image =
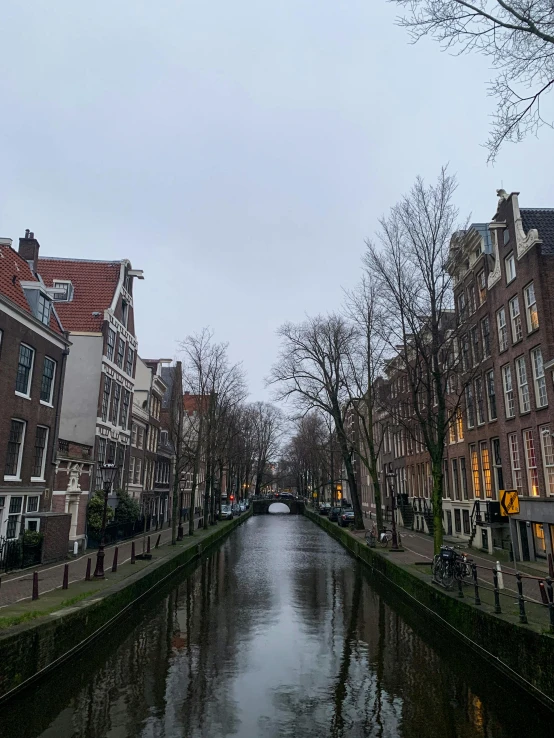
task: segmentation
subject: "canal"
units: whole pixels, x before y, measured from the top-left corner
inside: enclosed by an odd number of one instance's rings
[[[100,642],[1,709],[0,736],[10,738],[236,738],[318,737],[503,738],[552,736],[552,720],[512,684],[420,618],[418,614],[373,586],[360,566],[320,528],[301,516],[254,516],[229,536],[221,547],[121,623]]]

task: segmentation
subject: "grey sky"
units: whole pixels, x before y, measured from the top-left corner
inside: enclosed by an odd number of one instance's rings
[[[497,187],[520,191],[521,206],[553,207],[554,134],[543,128],[541,138],[505,146],[495,166],[487,166],[484,148],[493,103],[484,84],[492,75],[482,57],[447,57],[432,41],[410,47],[405,32],[394,26],[395,9],[383,0],[249,0],[194,2],[187,0],[102,0],[87,4],[70,0],[3,0],[2,19],[0,235],[17,239],[27,227],[35,231],[45,255],[103,258],[130,257],[134,267],[144,269],[146,279],[136,287],[136,320],[141,356],[174,356],[178,339],[209,324],[219,340],[229,340],[233,360],[244,359],[254,399],[267,396],[262,384],[277,351],[276,328],[284,321],[339,307],[342,286],[357,282],[364,238],[374,231],[378,217],[406,191],[418,174],[432,180],[445,161],[459,177],[458,203],[462,212],[484,221],[494,214]]]

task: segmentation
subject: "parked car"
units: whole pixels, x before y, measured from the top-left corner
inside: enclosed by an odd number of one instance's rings
[[[321,504],[319,509],[319,513],[320,515],[327,516],[329,513],[330,508],[325,504]]]
[[[240,515],[240,507],[238,503],[236,503],[232,505],[232,511],[234,515]]]
[[[234,518],[233,517],[233,511],[231,505],[226,504],[221,506],[220,519],[226,520]]]
[[[332,507],[329,512],[328,516],[330,520],[334,522],[338,522],[339,515],[340,515],[342,511],[342,507]]]
[[[350,509],[346,509],[341,512],[338,519],[338,522],[341,527],[346,527],[354,522],[354,511]]]
[[[239,509],[240,513],[242,513],[246,511],[247,507],[246,502],[242,501],[239,504]]]

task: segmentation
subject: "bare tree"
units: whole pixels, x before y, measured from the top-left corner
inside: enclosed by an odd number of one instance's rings
[[[277,459],[280,441],[284,430],[284,416],[281,410],[274,405],[264,402],[257,402],[252,405],[252,423],[254,443],[255,461],[255,496],[260,495],[264,478],[267,472],[269,462]]]
[[[382,429],[378,429],[378,401],[376,381],[382,369],[387,343],[383,336],[382,329],[386,322],[382,304],[378,298],[378,282],[370,280],[365,273],[357,289],[346,292],[346,313],[357,329],[357,340],[350,345],[346,359],[349,365],[346,387],[359,432],[357,438],[356,451],[370,475],[373,485],[377,527],[380,532],[383,528],[383,519],[379,467],[379,453],[383,436]]]
[[[182,477],[188,465],[188,456],[186,452],[183,435],[183,419],[184,415],[183,398],[183,388],[182,363],[178,360],[174,367],[170,367],[169,378],[169,396],[167,405],[162,408],[162,421],[168,431],[168,438],[173,450],[173,479],[172,502],[172,545],[176,545],[177,538],[182,539],[183,533],[181,524],[177,530],[180,508],[179,504],[180,488]]]
[[[450,278],[445,269],[449,254],[450,239],[459,213],[453,203],[456,181],[443,167],[436,185],[426,186],[419,177],[410,193],[392,208],[388,216],[380,221],[379,246],[368,241],[365,261],[369,279],[376,283],[387,318],[386,335],[396,369],[406,375],[411,400],[408,414],[401,408],[393,408],[394,419],[417,437],[421,436],[430,457],[433,483],[432,490],[433,528],[435,550],[439,551],[443,536],[442,523],[443,471],[444,450],[449,427],[455,420],[465,388],[464,382],[459,382],[453,389],[452,376],[459,376],[459,370]]]
[[[356,337],[356,329],[341,315],[330,315],[310,318],[298,325],[287,323],[280,328],[278,333],[281,338],[281,348],[277,362],[272,369],[268,383],[276,386],[276,398],[281,399],[292,399],[303,414],[315,409],[332,416],[347,477],[354,511],[356,528],[363,529],[363,520],[352,456],[354,449],[345,422],[349,409],[349,396],[346,386],[345,372],[348,368],[346,358]]]
[[[477,51],[492,59],[497,75],[490,88],[490,93],[499,100],[491,134],[487,144],[490,160],[494,160],[504,141],[520,142],[528,133],[536,133],[541,126],[546,124],[552,127],[552,122],[543,118],[540,103],[554,85],[554,5],[552,0],[391,0],[406,10],[398,23],[407,29],[414,42],[428,35],[439,41],[445,50],[457,49],[459,54]]]

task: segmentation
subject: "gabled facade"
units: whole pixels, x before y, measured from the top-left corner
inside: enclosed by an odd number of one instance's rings
[[[0,541],[15,539],[26,529],[44,532],[52,498],[51,494],[58,435],[58,413],[61,405],[65,369],[70,344],[52,300],[52,293],[36,274],[33,254],[39,250],[38,241],[27,231],[25,238],[20,239],[19,253],[13,249],[11,239],[0,239]]]
[[[134,325],[133,290],[134,279],[143,279],[142,271],[133,269],[128,259],[117,261],[100,261],[39,256],[37,248],[35,259],[40,277],[53,294],[54,304],[72,343],[73,351],[67,364],[60,424],[60,439],[67,447],[92,449],[91,457],[70,468],[68,463],[60,464],[53,494],[53,509],[71,511],[73,538],[81,546],[85,536],[85,515],[83,511],[91,492],[102,488],[100,465],[114,462],[121,468],[113,486],[113,494],[125,485],[125,471],[128,467],[128,457],[137,347]]]

